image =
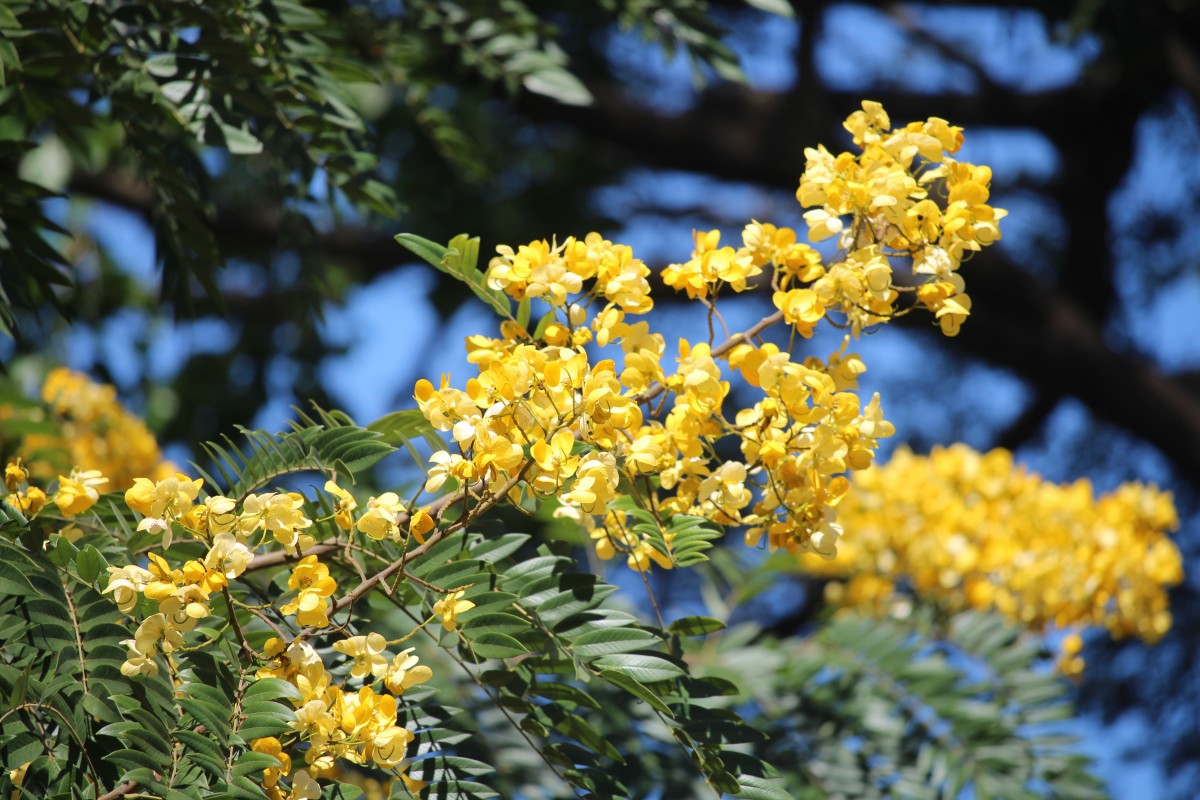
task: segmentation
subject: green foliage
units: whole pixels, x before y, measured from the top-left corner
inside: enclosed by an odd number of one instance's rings
[[[807,640],[746,645],[745,639],[726,642],[722,666],[736,671],[753,662],[764,666],[764,680],[753,683],[753,692],[763,705],[772,761],[797,763],[805,779],[792,784],[797,797],[959,798],[965,789],[971,797],[1035,798],[1042,797],[1101,798],[1107,796],[1100,781],[1088,772],[1089,760],[1071,751],[1073,739],[1051,724],[1072,715],[1068,684],[1048,666],[1036,644],[1019,638],[1017,630],[996,616],[970,612],[955,616],[946,628],[933,627],[918,614],[906,621],[840,616]]]
[[[701,679],[691,675],[677,637],[613,604],[616,588],[592,573],[571,570],[571,559],[541,547],[524,560],[513,561],[507,554],[521,552],[530,537],[512,533],[496,538],[462,534],[442,540],[412,571],[422,581],[448,588],[467,585],[465,597],[477,605],[462,615],[462,638],[442,637],[442,644],[483,692],[481,699],[493,703],[543,760],[543,766],[577,790],[611,796],[641,796],[653,790],[659,776],[652,764],[641,762],[641,747],[618,748],[613,738],[618,732],[597,727],[596,714],[620,696],[631,714],[623,720],[619,734],[629,739],[648,737],[677,753],[676,759],[690,766],[691,777],[734,796],[755,797],[754,786],[770,792],[774,770],[753,755],[726,753],[722,743],[757,741],[763,737],[730,709],[715,711],[698,706],[696,699],[739,691],[730,681]],[[416,764],[413,775],[432,781],[445,768],[437,758]],[[527,791],[518,784],[510,792]]]
[[[384,180],[370,135],[376,119],[397,104],[404,119],[465,179],[477,182],[494,173],[477,134],[476,105],[494,94],[511,97],[522,91],[564,104],[589,104],[592,95],[573,70],[568,50],[580,32],[550,24],[555,8],[536,2],[479,3],[307,4],[285,0],[189,0],[165,5],[128,2],[82,4],[59,0],[20,0],[5,5],[0,20],[0,166],[7,177],[0,189],[0,255],[9,268],[0,279],[0,331],[21,335],[17,312],[52,306],[67,314],[75,310],[63,290],[75,281],[75,258],[68,231],[46,211],[45,199],[79,191],[147,209],[162,273],[162,294],[182,312],[198,309],[201,296],[219,298],[220,271],[230,254],[218,234],[217,199],[257,190],[278,207],[279,227],[302,252],[320,236],[312,218],[300,210],[306,203],[336,209],[343,202],[360,214],[394,216],[401,208],[392,181]],[[591,8],[585,25],[603,25],[618,20],[669,51],[687,53],[700,80],[708,69],[724,78],[740,78],[740,71],[701,0],[677,0],[669,4],[611,3]],[[315,308],[329,269],[305,254],[299,291]],[[245,186],[211,165],[246,161],[255,178]],[[470,99],[447,103],[446,87],[469,90]]]
[[[414,234],[401,233],[395,237],[397,242],[439,270],[453,277],[465,285],[482,301],[501,317],[513,319],[510,302],[504,292],[489,287],[478,265],[479,237],[470,238],[467,234],[461,234],[452,239],[448,246],[444,247]]]
[[[356,473],[368,469],[396,449],[383,441],[383,434],[354,426],[347,418],[324,414],[322,423],[297,424],[292,432],[278,435],[239,427],[239,431],[246,440],[241,446],[226,436],[224,445],[209,441],[204,446],[220,479],[198,467],[200,473],[213,487],[222,487],[230,496],[242,497],[283,476],[302,471],[313,471],[345,475],[352,481]]]
[[[5,565],[0,582],[0,693],[3,699],[0,728],[0,753],[5,771],[30,763],[22,788],[26,797],[99,796],[95,788],[149,776],[148,770],[170,761],[168,721],[175,717],[170,682],[164,677],[132,683],[120,672],[126,651],[121,641],[133,635],[114,605],[79,573],[91,573],[102,552],[119,559],[121,548],[109,537],[91,534],[82,550],[60,538],[45,554],[0,537],[0,557]]]
[[[414,736],[407,775],[427,784],[422,797],[487,798],[563,792],[610,797],[718,795],[763,800],[814,797],[1104,797],[1103,788],[1051,723],[1070,717],[1069,691],[1038,648],[995,617],[971,613],[937,621],[920,609],[906,621],[837,617],[806,638],[776,640],[704,615],[661,620],[653,593],[645,613],[634,613],[614,584],[580,567],[574,554],[486,518],[454,525],[414,552],[411,542],[382,540],[366,551],[322,549],[343,593],[370,572],[401,563],[400,580],[351,607],[345,635],[374,631],[411,641],[437,678],[401,694],[400,720]],[[25,766],[24,796],[95,798],[121,785],[170,799],[262,798],[262,770],[276,766],[275,757],[250,750],[254,740],[287,734],[301,696],[292,682],[255,677],[261,660],[248,652],[278,633],[263,626],[250,605],[287,597],[285,560],[232,586],[238,606],[215,594],[213,612],[156,676],[132,679],[120,672],[134,627],[102,592],[110,565],[134,564],[149,545],[117,497],[108,497],[76,521],[86,535],[71,543],[42,515],[31,523],[8,505],[0,525],[0,756],[7,771]],[[219,485],[240,496],[306,471],[360,479],[397,444],[437,435],[410,415],[391,415],[364,430],[343,414],[316,409],[283,435],[244,430],[244,442],[210,446]],[[679,563],[704,561],[718,530],[701,519],[677,516],[665,523],[639,511],[638,524],[654,527],[665,552]],[[459,615],[457,631],[439,631],[433,604],[453,590],[474,606]],[[321,543],[343,534],[327,519],[311,529]],[[333,782],[326,797],[359,797],[352,783]],[[202,556],[195,544],[179,540],[169,553]],[[391,796],[408,796],[398,781]]]
[[[223,0],[162,5],[135,3],[78,4],[53,0],[8,4],[0,51],[20,58],[5,59],[5,84],[0,101],[7,122],[0,134],[5,149],[0,156],[13,170],[33,151],[31,139],[47,127],[73,160],[90,168],[133,168],[153,194],[153,224],[164,276],[164,293],[185,308],[192,304],[193,283],[216,295],[215,271],[224,261],[210,224],[210,177],[200,159],[201,148],[215,149],[235,157],[261,156],[287,177],[287,192],[297,199],[310,199],[308,187],[319,168],[332,188],[354,202],[388,214],[396,203],[389,189],[370,175],[375,160],[363,152],[363,122],[344,81],[347,43],[333,38],[327,13],[282,0]],[[45,232],[63,232],[36,203],[52,193],[28,180],[8,182],[0,201],[0,217],[13,223],[9,235],[0,240],[0,251],[20,267],[5,282],[14,302],[28,308],[54,297],[53,286],[67,283],[61,252],[42,238]],[[11,319],[9,303],[0,302],[0,310]]]

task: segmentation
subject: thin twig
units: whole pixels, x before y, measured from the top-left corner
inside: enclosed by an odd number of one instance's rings
[[[353,590],[335,602],[330,612],[330,616],[352,605],[379,583],[404,570],[408,563],[422,556],[444,539],[465,527],[473,519],[483,513],[511,491],[524,476],[532,462],[527,460],[520,470],[506,482],[496,493],[483,497],[477,505],[461,518],[445,528],[436,530],[423,544],[406,553],[390,565],[361,583]],[[302,631],[302,635],[311,636],[321,632],[312,628]],[[451,502],[460,499],[465,493],[459,492],[449,496]],[[451,503],[447,501],[439,512]]]

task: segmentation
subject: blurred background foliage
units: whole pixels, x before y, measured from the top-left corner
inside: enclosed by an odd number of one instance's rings
[[[50,366],[62,362],[114,383],[177,459],[242,423],[281,428],[292,402],[344,407],[363,422],[408,402],[414,378],[464,363],[439,356],[484,319],[463,285],[418,265],[391,238],[402,229],[442,242],[467,229],[485,246],[601,230],[657,267],[686,256],[691,228],[723,227],[730,236],[750,217],[796,225],[800,213],[791,196],[809,145],[845,146],[840,122],[864,96],[881,101],[897,121],[938,115],[967,128],[967,158],[993,166],[995,204],[1011,209],[1003,243],[967,266],[974,315],[955,340],[935,336],[922,318],[861,347],[901,438],[919,451],[953,440],[1007,448],[1055,480],[1085,475],[1106,489],[1125,479],[1153,479],[1174,491],[1184,522],[1177,539],[1189,566],[1197,561],[1200,476],[1200,349],[1195,348],[1200,275],[1193,219],[1199,204],[1200,97],[1200,9],[1195,2],[911,3],[661,2],[300,2],[219,0],[157,4],[18,0],[0,6],[0,320],[0,356],[10,377],[32,391]],[[1139,783],[1189,798],[1200,788],[1200,694],[1196,693],[1200,600],[1192,577],[1171,593],[1176,626],[1158,647],[1089,638],[1080,699],[1108,729],[1087,728],[1117,774],[1113,744],[1129,747]],[[821,603],[802,578],[776,578],[772,588],[739,611],[783,637],[808,630]],[[660,292],[660,315],[686,327],[687,306]],[[670,575],[662,586],[684,606],[701,591]],[[771,306],[765,291],[742,301],[747,318]]]

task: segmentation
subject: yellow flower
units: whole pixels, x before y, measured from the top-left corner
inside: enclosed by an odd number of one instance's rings
[[[399,518],[406,511],[397,494],[392,492],[387,492],[377,498],[373,497],[369,499],[367,512],[359,518],[356,526],[357,530],[376,540],[388,539],[395,540],[400,537]]]
[[[1078,632],[1073,632],[1065,636],[1060,646],[1060,652],[1056,663],[1057,667],[1065,676],[1076,679],[1081,676],[1086,666],[1085,660],[1080,655],[1083,648],[1083,640]]]
[[[275,540],[284,547],[285,552],[293,554],[299,549],[305,549],[312,544],[312,536],[301,536],[300,532],[314,523],[303,514],[304,496],[295,492],[276,492],[268,494],[257,494],[248,496],[243,503],[243,510],[238,523],[238,529],[244,534],[261,528],[270,532]]]
[[[475,607],[473,602],[462,599],[465,590],[459,590],[450,593],[435,603],[433,613],[442,617],[442,626],[448,631],[454,631],[458,626],[457,616]]]
[[[156,482],[146,478],[136,478],[132,487],[126,491],[125,498],[130,508],[148,517],[172,520],[181,518],[190,508],[199,494],[204,479],[192,479],[180,472],[175,475]]]
[[[29,486],[26,491],[13,494],[6,497],[5,501],[13,505],[27,517],[31,517],[37,514],[47,504],[47,496],[39,487]]]
[[[322,791],[317,781],[307,772],[302,770],[295,773],[292,777],[292,786],[287,800],[319,800],[322,795]]]
[[[418,542],[424,544],[426,535],[435,527],[435,522],[433,518],[426,509],[418,508],[411,515],[409,523],[409,532]]]
[[[243,543],[238,541],[232,533],[219,533],[214,537],[212,545],[205,558],[205,566],[223,575],[229,579],[235,578],[243,573],[249,565],[255,554]]]
[[[53,500],[65,517],[73,517],[90,509],[99,499],[98,487],[108,483],[108,479],[104,477],[96,470],[83,471],[73,470],[69,477],[59,476],[59,488]]]
[[[149,569],[147,569],[153,579],[147,582],[143,590],[147,597],[153,600],[160,600],[174,595],[178,588],[185,580],[182,571],[173,569],[163,557],[155,553],[148,553]]]
[[[371,741],[372,758],[377,765],[385,769],[393,768],[403,761],[408,746],[415,738],[413,734],[405,728],[397,726],[392,726],[374,735]]]
[[[530,482],[536,491],[545,494],[555,493],[565,480],[573,475],[578,464],[579,458],[572,456],[572,449],[575,443],[575,438],[569,430],[564,429],[559,431],[549,440],[539,439],[531,447],[530,454],[536,465]]]
[[[729,384],[720,380],[721,376],[720,369],[712,357],[710,346],[703,342],[692,347],[686,340],[681,339],[679,343],[679,367],[676,375],[669,379],[668,386],[674,391],[683,393],[688,403],[698,411],[718,413],[723,400],[729,389]]]
[[[794,289],[786,292],[775,292],[772,297],[774,305],[782,311],[785,321],[794,326],[797,332],[806,338],[810,338],[816,325],[825,315],[825,308],[816,292],[811,289]]]
[[[368,674],[375,678],[382,676],[387,668],[387,660],[381,653],[387,647],[387,642],[382,635],[373,632],[365,636],[353,636],[333,644],[333,649],[351,657],[351,676],[358,678],[365,678]]]
[[[428,460],[434,465],[429,468],[424,488],[425,492],[431,493],[438,492],[449,478],[454,478],[461,483],[468,484],[477,479],[478,473],[473,462],[465,459],[459,454],[442,450],[433,453]]]
[[[234,499],[218,495],[206,497],[203,503],[192,507],[183,518],[183,524],[202,534],[213,536],[234,531],[237,527],[240,517],[235,513],[236,503]]]
[[[328,566],[320,563],[316,555],[311,555],[303,558],[293,569],[288,582],[289,589],[297,592],[297,596],[280,608],[284,615],[297,614],[297,624],[319,628],[328,626],[328,599],[336,589],[336,582],[329,574]]]
[[[107,570],[110,574],[109,582],[102,593],[111,593],[120,611],[127,614],[136,607],[139,595],[153,576],[149,571],[135,565],[130,565],[125,567],[119,567],[109,566]]]
[[[263,770],[262,784],[264,788],[269,789],[277,784],[281,776],[291,771],[291,759],[283,750],[281,744],[276,737],[267,737],[254,740],[251,746],[252,751],[273,756],[280,762],[278,767],[270,767]]]
[[[427,666],[418,664],[418,657],[412,654],[414,648],[408,648],[397,654],[383,676],[385,686],[394,694],[398,696],[413,686],[424,683],[431,679],[433,674],[431,669]]]
[[[827,239],[841,232],[843,228],[843,223],[839,215],[832,213],[825,208],[809,210],[803,216],[809,227],[808,237],[810,241],[817,242]]]
[[[132,641],[134,649],[139,653],[152,657],[161,641],[163,652],[170,652],[183,643],[182,635],[164,613],[158,613],[148,616],[139,626]]]
[[[340,528],[347,531],[351,530],[354,524],[353,512],[357,509],[357,502],[349,492],[338,486],[334,480],[328,480],[324,488],[337,499],[334,508],[335,522]]]
[[[465,420],[478,420],[482,413],[466,392],[448,386],[448,376],[443,376],[440,390],[435,390],[431,382],[426,379],[419,379],[414,388],[414,396],[422,413],[436,429],[449,432],[456,423]]]
[[[5,468],[4,483],[10,492],[16,492],[19,486],[28,480],[28,472],[23,468],[18,460],[7,464]]]
[[[901,448],[888,463],[857,473],[853,488],[838,503],[839,521],[855,534],[839,546],[839,558],[828,563],[804,558],[805,569],[848,581],[830,596],[840,605],[857,605],[884,611],[905,599],[896,586],[904,584],[952,612],[966,608],[993,609],[1040,634],[1048,624],[1067,629],[1102,624],[1116,637],[1135,635],[1150,643],[1161,637],[1172,624],[1166,588],[1182,580],[1178,550],[1166,533],[1179,524],[1168,494],[1137,484],[1126,484],[1098,499],[1087,481],[1064,485],[1050,483],[1016,465],[1009,451],[976,452],[962,444],[918,456]],[[1059,666],[1068,675],[1084,669],[1077,653],[1081,640],[1067,636]]]
[[[86,375],[61,368],[50,370],[43,385],[42,397],[51,407],[61,429],[61,438],[26,436],[23,449],[29,454],[43,446],[61,447],[69,452],[71,461],[100,471],[111,479],[110,487],[121,490],[127,489],[137,474],[163,478],[169,472],[154,437],[142,421],[128,412],[117,400],[114,387],[93,382]]]
[[[561,495],[562,502],[578,504],[586,514],[596,513],[615,498],[619,476],[616,469],[614,456],[610,453],[588,453],[578,468],[575,480],[571,485],[570,491]]]
[[[152,677],[158,674],[159,668],[153,653],[142,653],[134,645],[136,640],[124,640],[123,644],[128,646],[127,660],[121,665],[120,672],[128,677]]]

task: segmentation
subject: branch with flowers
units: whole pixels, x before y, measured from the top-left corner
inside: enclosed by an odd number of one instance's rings
[[[921,774],[933,793],[965,782],[1018,781],[1028,793],[1092,786],[1085,760],[1039,738],[1029,719],[1067,709],[1067,684],[1052,672],[1028,697],[1004,682],[1021,721],[969,726],[962,716],[988,693],[948,656],[922,655],[913,643],[937,638],[966,658],[1007,658],[1026,675],[1048,665],[1049,657],[1000,653],[995,642],[1097,624],[1152,640],[1170,627],[1163,588],[1181,580],[1169,497],[1134,484],[1107,498],[1051,486],[966,450],[874,467],[879,441],[895,434],[878,395],[859,395],[866,363],[848,348],[857,337],[905,314],[925,313],[951,337],[971,316],[961,266],[999,238],[1003,210],[988,205],[990,169],[956,160],[963,131],[936,117],[895,128],[880,105],[868,101],[845,121],[858,153],[810,149],[797,193],[812,243],[833,239],[837,254],[825,257],[794,230],[752,220],[732,247],[715,231],[695,233],[692,257],[664,269],[662,283],[702,304],[709,340],[679,340],[670,363],[665,333],[655,329],[648,268],[628,247],[597,235],[500,247],[481,271],[478,241],[462,235],[445,246],[405,233],[398,242],[465,283],[500,319],[498,334],[467,337],[467,356],[478,372],[460,387],[419,379],[412,392],[417,406],[360,428],[342,413],[318,410],[285,435],[246,432],[245,444],[212,445],[213,473],[177,471],[110,390],[64,370],[50,374],[41,404],[10,407],[0,419],[48,422],[21,435],[5,474],[0,570],[0,688],[10,699],[0,739],[16,792],[85,797],[482,797],[544,794],[777,798],[846,790],[847,775],[882,788],[941,758],[962,768]],[[812,707],[783,713],[745,681],[725,620],[695,614],[667,621],[653,585],[664,571],[689,568],[709,588],[739,580],[713,548],[732,530],[750,547],[778,554],[768,575],[805,570],[828,578],[832,604],[860,611],[852,622],[834,621],[791,661],[828,660],[791,689]],[[581,569],[581,550],[509,529],[527,519],[531,528],[558,525],[603,561],[619,557],[642,581],[652,613],[634,615],[599,569]],[[767,274],[776,310],[741,332],[729,334],[721,306]],[[421,475],[407,495],[357,488],[401,444],[418,456]],[[789,740],[831,738],[779,763],[765,731],[785,726]],[[1020,548],[1004,542],[1006,535],[1049,514],[1055,535]],[[831,769],[864,736],[884,759],[854,771]],[[825,358],[803,351],[820,324],[843,330],[841,345]],[[1075,633],[1058,660],[1064,673],[1082,670]],[[1147,558],[1111,559],[1114,542]],[[763,652],[778,678],[787,660]],[[830,691],[853,675],[852,693]],[[962,617],[968,607],[994,616]]]

